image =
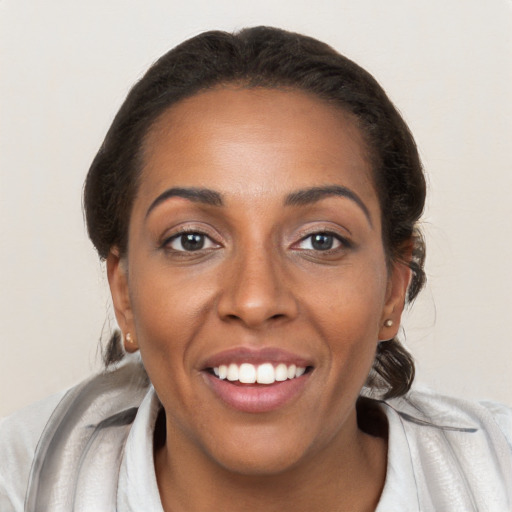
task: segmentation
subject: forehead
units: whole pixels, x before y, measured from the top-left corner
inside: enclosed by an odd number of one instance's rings
[[[299,91],[256,88],[237,88],[233,86],[214,89],[199,93],[172,106],[154,123],[146,138],[143,151],[143,169],[140,184],[140,194],[151,196],[170,186],[198,186],[212,188],[223,192],[249,196],[285,193],[290,190],[333,183],[351,187],[368,200],[375,198],[371,169],[364,140],[353,116],[340,108],[309,94]]]

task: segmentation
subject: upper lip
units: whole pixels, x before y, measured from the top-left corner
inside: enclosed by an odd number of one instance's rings
[[[272,363],[276,364],[283,363],[289,365],[294,364],[299,367],[304,367],[313,366],[311,359],[306,358],[279,348],[271,347],[266,347],[258,349],[243,347],[239,347],[217,353],[207,358],[202,364],[202,369],[214,368],[221,365],[249,363],[254,364]]]

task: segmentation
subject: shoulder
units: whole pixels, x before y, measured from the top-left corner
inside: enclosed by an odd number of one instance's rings
[[[8,512],[22,510],[31,467],[39,440],[46,424],[65,393],[61,392],[20,410],[9,416],[0,420],[0,458],[2,462],[0,466],[0,510]]]
[[[498,403],[487,401],[483,401],[478,404],[487,410],[492,418],[496,423],[505,437],[512,451],[512,408]]]
[[[479,444],[485,443],[490,449],[495,449],[501,452],[506,457],[512,457],[512,409],[505,405],[489,401],[483,402],[477,402],[439,394],[432,391],[423,389],[413,391],[404,399],[393,400],[388,404],[405,422],[416,427],[409,427],[410,432],[417,432],[422,435],[431,430],[438,433],[448,440],[455,448],[458,442],[462,442],[466,451],[472,443]]]
[[[110,371],[97,374],[68,390],[19,411],[0,422],[0,512],[16,512],[26,510],[55,510],[54,504],[49,504],[54,497],[58,500],[73,493],[79,468],[77,463],[85,453],[94,452],[91,448],[92,444],[102,439],[100,433],[114,433],[112,427],[127,428],[131,423],[139,405],[148,389],[149,382],[139,358],[127,358],[122,364]],[[123,442],[124,437],[120,435],[110,441],[116,446]],[[53,489],[58,487],[60,492],[54,494]],[[104,452],[95,445],[99,454]]]
[[[401,436],[407,449],[407,456],[411,462],[411,470],[417,486],[417,495],[421,510],[472,510],[495,511],[507,510],[512,504],[512,410],[506,406],[490,402],[478,403],[442,395],[426,390],[415,390],[404,399],[391,400],[387,404],[387,413],[390,424],[390,443]]]
[[[508,445],[509,452],[512,452],[512,409],[505,405],[489,401],[476,402],[440,394],[427,389],[411,391],[406,400],[399,400],[396,407],[405,417],[410,416],[415,419],[424,421],[432,427],[445,432],[456,432],[477,435],[469,436],[455,436],[455,438],[474,438],[485,437],[489,445]]]

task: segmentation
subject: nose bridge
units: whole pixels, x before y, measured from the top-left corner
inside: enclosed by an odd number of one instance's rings
[[[283,267],[283,259],[275,249],[270,244],[260,240],[253,240],[237,248],[235,257],[230,264],[230,270],[223,286],[223,293],[219,303],[219,314],[224,319],[239,320],[247,326],[253,328],[258,327],[270,321],[287,318],[291,318],[296,314],[297,308],[290,285]]]

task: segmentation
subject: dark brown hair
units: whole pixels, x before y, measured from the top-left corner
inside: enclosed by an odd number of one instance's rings
[[[173,104],[202,90],[234,83],[242,87],[291,88],[312,94],[351,114],[365,138],[372,165],[374,180],[382,211],[382,237],[389,264],[402,261],[412,269],[412,278],[408,291],[408,301],[413,300],[423,285],[425,278],[423,267],[425,255],[423,239],[416,225],[423,210],[426,190],[424,175],[415,142],[406,124],[381,87],[369,73],[324,43],[306,36],[268,27],[254,27],[233,34],[219,31],[206,32],[184,42],[161,57],[132,89],[118,112],[88,173],[84,190],[84,205],[89,235],[101,258],[106,258],[111,248],[116,246],[123,255],[127,248],[128,224],[141,170],[141,150],[145,136],[158,117]],[[403,395],[410,389],[414,376],[414,364],[410,355],[396,339],[379,343],[372,371],[366,385],[385,398]],[[112,363],[122,357],[119,341],[120,337],[115,334],[106,350],[106,364]]]

